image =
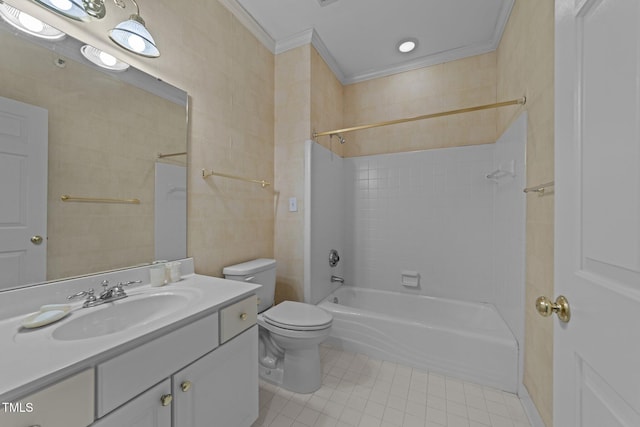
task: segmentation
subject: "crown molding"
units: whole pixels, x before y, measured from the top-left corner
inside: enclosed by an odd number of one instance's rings
[[[320,37],[314,29],[312,36],[311,43],[333,73],[338,80],[345,86],[345,77],[343,72],[335,59],[331,54],[326,46]]]
[[[255,19],[237,0],[219,0],[219,2],[229,10],[239,22],[249,30],[269,51],[275,54],[276,52],[276,42],[269,34]]]
[[[495,49],[493,42],[485,44],[461,47],[432,55],[425,56],[390,67],[368,71],[347,76],[341,80],[343,85],[347,85],[387,76],[452,61],[486,53],[494,51]]]
[[[262,44],[274,54],[278,54],[311,43],[343,86],[417,69],[463,58],[495,51],[498,47],[513,7],[515,0],[510,0],[500,13],[495,31],[490,41],[476,45],[464,46],[454,49],[410,60],[394,66],[350,75],[345,75],[314,28],[306,30],[276,42],[257,22],[254,17],[243,8],[237,0],[219,0]]]
[[[275,47],[275,54],[279,54],[298,47],[306,45],[311,43],[313,33],[316,32],[312,29],[308,29],[282,39],[276,42]]]

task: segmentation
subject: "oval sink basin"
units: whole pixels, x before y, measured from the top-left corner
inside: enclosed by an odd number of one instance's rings
[[[59,340],[77,340],[91,338],[119,332],[135,326],[143,325],[155,319],[162,317],[187,306],[189,298],[182,294],[156,294],[130,297],[92,308],[83,309],[82,315],[70,319],[55,329],[52,334],[53,338]]]

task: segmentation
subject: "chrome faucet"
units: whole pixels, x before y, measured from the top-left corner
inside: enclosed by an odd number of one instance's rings
[[[331,283],[333,283],[335,282],[343,284],[344,283],[344,279],[340,277],[333,275],[331,277]]]
[[[141,283],[141,280],[136,281],[120,282],[115,286],[109,287],[109,280],[104,280],[100,283],[104,290],[96,297],[92,288],[86,291],[82,291],[68,297],[69,300],[85,296],[87,297],[83,305],[84,308],[91,307],[118,300],[128,296],[122,287],[137,283]]]

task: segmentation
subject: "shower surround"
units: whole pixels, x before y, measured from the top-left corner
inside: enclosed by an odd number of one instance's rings
[[[525,174],[526,114],[522,114],[495,144],[368,156],[343,159],[311,141],[306,142],[306,188],[305,249],[305,301],[318,304],[341,285],[330,281],[331,274],[344,277],[346,286],[463,301],[492,304],[521,349],[524,342],[524,266]],[[506,175],[494,181],[485,177],[497,169],[509,169],[513,163],[515,176]],[[328,262],[329,249],[337,249],[341,257],[340,263],[332,269]],[[518,391],[522,390],[522,350],[518,357]],[[418,276],[418,281],[413,277],[403,281],[402,273]]]

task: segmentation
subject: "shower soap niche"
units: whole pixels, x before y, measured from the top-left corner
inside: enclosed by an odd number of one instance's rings
[[[410,288],[419,288],[420,284],[420,275],[417,271],[402,270],[401,273],[401,282],[402,286]]]

